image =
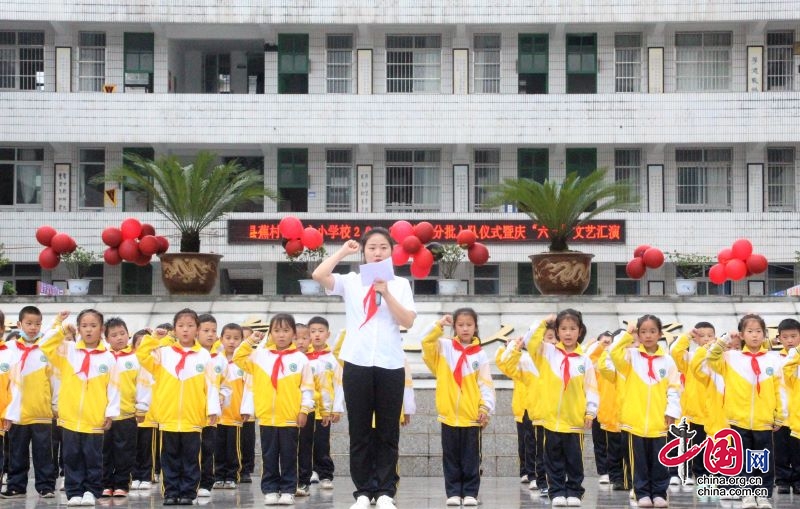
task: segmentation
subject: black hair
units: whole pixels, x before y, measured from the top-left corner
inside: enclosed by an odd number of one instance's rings
[[[794,330],[800,331],[800,322],[792,318],[788,318],[781,321],[778,326],[778,331],[779,335],[782,331]]]
[[[705,321],[699,321],[701,322],[697,322],[694,326],[695,329],[704,328],[709,328],[716,332],[715,329],[714,325],[709,322]]]
[[[579,328],[579,337],[577,342],[580,344],[584,340],[587,330],[582,320],[582,315],[579,311],[569,308],[561,311],[557,314],[554,323],[554,327],[556,334],[556,338],[560,340],[558,337],[558,329],[561,322],[568,319],[576,322]]]
[[[95,309],[91,308],[87,309],[84,309],[77,315],[76,322],[79,326],[81,321],[84,316],[88,315],[93,314],[98,318],[101,325],[104,323],[104,315]]]
[[[5,316],[1,309],[0,311],[0,331],[4,331],[5,329]]]
[[[458,316],[464,315],[471,316],[475,323],[475,329],[474,336],[480,338],[478,327],[478,316],[475,310],[469,307],[463,307],[455,310],[452,314],[454,326],[456,320]]]
[[[299,322],[295,324],[295,328],[308,328],[308,325],[304,323],[299,323]]]
[[[288,325],[296,334],[296,323],[293,315],[286,313],[278,313],[272,317],[269,323],[269,328],[270,334],[274,327],[274,326],[281,325]]]
[[[123,319],[119,317],[112,317],[106,321],[104,326],[106,333],[110,328],[115,327],[123,327],[127,334],[128,330],[127,325]]]
[[[609,331],[607,330],[602,332],[597,336],[596,340],[599,341],[601,338],[606,337],[612,338],[614,337],[612,333]]]
[[[308,326],[310,327],[311,325],[318,324],[323,325],[326,329],[330,328],[328,320],[323,317],[319,316],[313,316],[308,322]]]
[[[390,233],[386,228],[382,227],[373,227],[364,233],[359,241],[363,250],[366,243],[371,236],[378,234],[383,235],[387,239],[389,243],[391,248],[393,248],[395,243]]]
[[[160,324],[155,328],[165,329],[163,330],[169,331],[173,331],[174,327],[172,323],[166,322],[164,323]],[[176,314],[176,321],[178,316]]]
[[[5,338],[5,341],[9,342],[10,341],[14,341],[19,338],[21,337],[20,331],[18,330],[13,330],[9,332]]]
[[[198,317],[198,325],[205,323],[212,323],[217,324],[217,322],[214,316],[208,313],[203,313],[205,314],[200,314]]]
[[[25,315],[32,315],[37,316],[41,318],[42,314],[38,307],[34,306],[25,306],[19,311],[18,320],[21,321],[23,320]]]
[[[238,331],[243,337],[244,335],[242,328],[243,327],[238,324],[234,323],[228,323],[223,326],[221,331],[219,335],[220,335],[220,338],[224,334],[226,330],[231,330]]]
[[[642,324],[647,321],[653,321],[656,325],[658,329],[659,333],[661,333],[663,327],[662,323],[660,319],[654,315],[650,314],[645,314],[638,318],[636,325],[637,332],[641,328]]]
[[[138,345],[138,344],[145,335],[149,334],[148,330],[145,329],[141,329],[134,333],[131,340],[131,344],[135,349]]]
[[[174,316],[172,326],[167,330],[173,330],[174,326],[177,322],[178,319],[184,316],[187,316],[193,319],[199,328],[200,323],[198,314],[193,310],[188,308],[184,308],[176,313]]]
[[[763,332],[766,334],[766,325],[764,319],[760,315],[752,313],[748,313],[742,317],[738,323],[738,328],[737,326],[739,332],[744,332],[744,329],[749,321],[757,321],[761,327]]]

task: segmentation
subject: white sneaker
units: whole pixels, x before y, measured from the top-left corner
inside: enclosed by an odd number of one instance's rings
[[[66,505],[74,507],[75,506],[81,506],[82,504],[82,497],[76,496],[75,497],[71,497],[68,501]]]
[[[139,489],[142,490],[147,490],[151,489],[152,485],[153,484],[149,481],[141,481],[139,484]]]
[[[322,489],[332,489],[334,488],[333,481],[330,479],[323,479],[319,481],[320,487]]]
[[[742,498],[742,509],[758,509],[758,503],[755,496],[746,496]]]
[[[529,479],[527,475],[524,475],[520,477],[520,482],[524,484],[529,482]]]
[[[212,489],[223,489],[224,487],[224,482],[222,481],[215,481],[212,486]]]
[[[466,506],[470,507],[474,507],[478,506],[479,502],[475,497],[470,496],[466,496],[463,500],[463,505]]]
[[[680,485],[681,483],[681,481],[679,477],[675,476],[671,476],[670,479],[669,484],[674,486],[675,485]]]
[[[599,484],[608,484],[610,483],[609,476],[608,474],[604,474],[599,476],[598,481]]]
[[[95,506],[96,502],[96,498],[95,497],[92,493],[87,491],[83,495],[82,499],[81,500],[81,506]]]
[[[310,478],[310,483],[316,483],[320,482],[320,479],[318,474],[316,471],[312,471],[312,474]]]
[[[580,507],[581,505],[581,499],[577,497],[568,497],[567,500],[567,506],[574,507]]]
[[[376,502],[376,509],[397,509],[392,498],[386,495],[381,495]]]
[[[562,496],[558,496],[558,497],[553,498],[551,503],[553,507],[563,507],[567,506],[567,502],[566,498]]]
[[[629,493],[629,499],[634,501],[636,500],[636,496],[634,491],[632,488]]]
[[[662,497],[655,497],[652,499],[653,505],[653,507],[658,508],[665,508],[669,507],[669,505],[666,499]]]
[[[200,497],[211,497],[211,493],[208,489],[202,488],[200,488],[197,493],[197,496]]]
[[[285,493],[281,494],[278,501],[278,505],[294,505],[295,499],[294,495],[289,493]]]
[[[225,481],[223,484],[223,488],[226,489],[236,489],[237,487],[237,483],[234,481]]]
[[[140,486],[140,481],[138,480],[134,480],[131,482],[130,489],[133,490],[138,490]]]
[[[654,507],[653,501],[652,501],[650,497],[645,496],[638,500],[637,503],[638,507],[643,508],[650,508]]]
[[[267,505],[277,505],[279,501],[279,497],[278,493],[266,493],[264,499],[264,504]]]
[[[758,509],[772,509],[772,506],[768,498],[764,497],[757,497],[756,502],[757,500]]]
[[[696,483],[694,479],[690,477],[688,477],[684,483],[684,485],[691,486],[695,485]]]
[[[362,495],[357,498],[354,504],[350,505],[350,509],[370,509],[371,504],[370,503],[370,499],[366,496]]]
[[[532,490],[536,489],[538,488],[536,480],[531,480],[529,484],[529,489]]]
[[[457,496],[454,496],[447,498],[446,503],[447,506],[460,506],[462,502],[461,498]]]

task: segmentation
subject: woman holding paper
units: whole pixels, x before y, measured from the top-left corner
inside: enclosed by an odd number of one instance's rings
[[[362,237],[361,242],[349,240],[335,253],[321,263],[313,273],[313,278],[322,284],[329,294],[342,296],[345,304],[346,320],[346,336],[339,359],[343,364],[343,387],[348,415],[350,442],[350,473],[355,486],[354,496],[357,500],[350,509],[370,509],[370,499],[376,499],[376,509],[396,509],[393,500],[396,490],[395,474],[397,465],[400,418],[405,383],[404,356],[400,327],[410,328],[413,324],[416,314],[411,287],[407,279],[393,276],[391,255],[393,243],[389,232],[383,228],[372,228]],[[361,265],[361,273],[351,272],[344,275],[332,273],[333,269],[348,256],[363,250],[365,265]]]

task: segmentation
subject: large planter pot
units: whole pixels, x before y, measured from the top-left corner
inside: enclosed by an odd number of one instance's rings
[[[461,284],[461,281],[457,279],[439,279],[437,285],[438,283],[438,295],[457,295],[459,292]]]
[[[591,273],[591,261],[594,255],[586,253],[569,251],[567,252],[547,252],[529,256],[532,263],[534,284],[543,295],[578,295],[583,293],[589,285]]]
[[[80,296],[87,295],[89,291],[91,280],[87,279],[67,279],[68,290],[70,295],[76,295]]]
[[[678,278],[675,280],[676,290],[677,295],[695,295],[697,290],[697,280]]]
[[[319,295],[323,293],[321,284],[313,279],[301,279],[299,280],[301,295]]]
[[[170,294],[191,295],[202,295],[209,294],[216,284],[218,277],[218,264],[223,255],[204,253],[170,253],[160,255],[162,271],[162,281]]]

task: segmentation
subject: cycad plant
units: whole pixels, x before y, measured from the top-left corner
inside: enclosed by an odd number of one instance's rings
[[[629,207],[632,203],[629,184],[625,181],[609,182],[605,180],[606,169],[597,169],[585,176],[580,176],[574,172],[569,173],[562,183],[547,179],[542,183],[529,179],[508,179],[496,189],[490,200],[490,206],[497,206],[503,204],[513,204],[540,226],[547,228],[550,242],[549,251],[554,252],[569,251],[568,244],[574,229],[606,211]]]
[[[200,231],[246,202],[261,199],[266,196],[275,200],[275,192],[265,187],[260,172],[245,168],[234,160],[220,165],[215,154],[208,152],[199,152],[191,164],[183,166],[175,156],[161,157],[154,161],[134,154],[125,154],[125,165],[110,174],[105,179],[123,184],[128,189],[140,192],[151,198],[154,208],[173,224],[181,233],[180,252],[200,252]]]

